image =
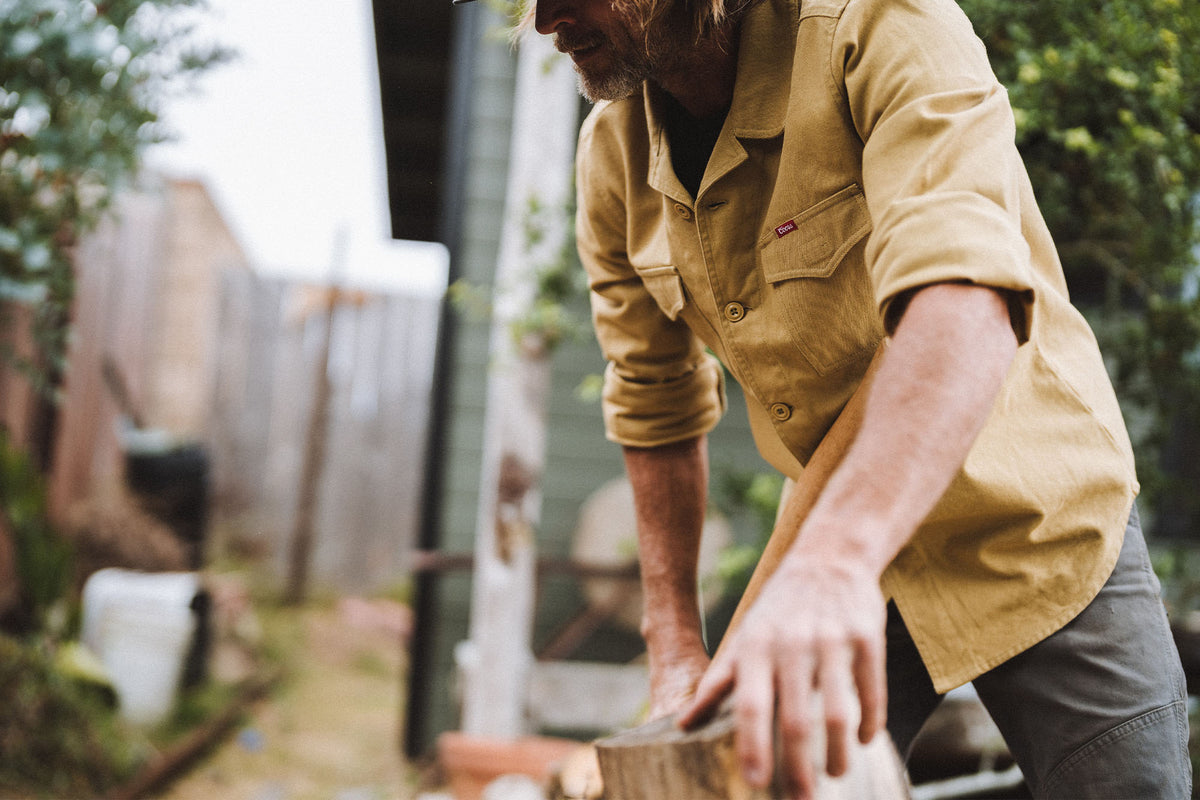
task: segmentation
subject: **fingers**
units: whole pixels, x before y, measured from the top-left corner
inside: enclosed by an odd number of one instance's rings
[[[775,713],[775,666],[766,652],[756,656],[752,651],[738,663],[737,682],[734,700],[734,714],[736,730],[735,747],[746,780],[754,787],[764,788],[771,782],[774,764],[773,730]]]
[[[853,666],[854,679],[861,706],[861,718],[858,733],[859,741],[864,744],[869,743],[877,733],[883,730],[886,723],[887,691],[885,656],[882,638],[868,638],[861,641],[856,651]]]
[[[845,643],[840,642],[821,648],[817,684],[821,691],[826,740],[826,773],[835,777],[845,774],[848,768],[850,747],[850,721],[856,704],[851,683],[850,666],[852,659],[850,651]]]
[[[823,732],[825,756],[824,771],[834,777],[847,774],[854,745],[853,739],[860,706],[868,721],[857,728],[866,743],[883,724],[886,694],[881,645],[869,637],[862,639],[833,637],[787,647],[789,659],[775,658],[772,674],[778,702],[774,709],[780,740],[780,768],[791,797],[812,797],[817,788],[815,749],[820,745]],[[761,780],[762,759],[773,757],[769,739],[761,741],[771,733],[771,697],[763,701],[761,685],[772,679],[755,671],[749,674],[746,662],[739,662],[735,704],[739,714],[738,723],[738,751],[748,782],[763,787],[769,779],[769,767]],[[743,688],[753,680],[752,696],[743,698]],[[819,712],[813,707],[817,693],[820,697]]]
[[[781,739],[780,764],[789,797],[811,797],[815,791],[816,780],[812,756],[813,725],[811,712],[813,697],[814,673],[811,659],[793,669],[785,670],[778,677],[779,702],[777,711],[779,735]]]
[[[657,719],[671,716],[689,706],[695,694],[697,684],[707,670],[709,659],[706,653],[701,653],[690,658],[665,659],[669,666],[665,668],[659,660],[651,659],[650,684],[651,707],[649,719]]]
[[[734,680],[733,664],[728,657],[713,662],[698,683],[692,700],[680,713],[676,723],[682,728],[687,729],[696,726],[709,717],[723,698],[732,689]]]
[[[695,696],[679,717],[678,724],[686,730],[706,720],[725,696],[732,692],[736,754],[747,782],[755,788],[767,788],[776,764],[775,734],[778,729],[780,779],[788,785],[790,798],[812,797],[816,790],[819,765],[813,761],[815,741],[824,732],[825,772],[834,777],[848,772],[855,735],[865,745],[884,727],[886,715],[886,684],[883,628],[856,621],[854,625],[780,626],[766,622],[742,629],[728,650],[713,662],[697,686]],[[822,711],[814,717],[814,695],[820,693]]]

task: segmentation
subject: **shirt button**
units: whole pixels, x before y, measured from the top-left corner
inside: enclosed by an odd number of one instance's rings
[[[673,206],[675,210],[682,219],[689,220],[692,218],[692,214],[691,210],[682,204],[677,203]]]
[[[727,320],[731,322],[739,322],[745,317],[746,311],[745,307],[740,302],[730,302],[724,306],[724,314]]]
[[[770,412],[773,418],[779,422],[787,421],[792,414],[792,409],[788,404],[782,403],[775,403],[770,406]]]

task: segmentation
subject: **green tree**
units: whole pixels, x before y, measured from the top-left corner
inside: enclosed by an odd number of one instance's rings
[[[1059,247],[1074,299],[1094,323],[1132,430],[1148,508],[1170,507],[1195,527],[1200,518],[1194,475],[1178,474],[1179,463],[1164,466],[1163,453],[1180,437],[1200,433],[1200,302],[1197,291],[1198,199],[1200,192],[1200,53],[1200,4],[1194,0],[1061,0],[1044,4],[1008,0],[959,0],[988,49],[994,69],[1007,88],[1016,114],[1017,138],[1043,212]]]
[[[34,309],[35,357],[19,364],[48,397],[57,389],[64,356],[73,289],[72,250],[80,235],[95,226],[116,191],[135,174],[144,147],[165,137],[158,113],[164,100],[189,85],[188,78],[229,57],[230,53],[217,45],[198,43],[194,28],[206,0],[0,0],[0,301],[22,303]]]

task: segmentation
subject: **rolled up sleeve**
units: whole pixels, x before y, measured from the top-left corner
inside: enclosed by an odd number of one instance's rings
[[[866,255],[881,316],[889,325],[895,322],[889,308],[895,299],[916,288],[938,282],[970,282],[1016,293],[1027,312],[1013,315],[1014,329],[1021,343],[1027,340],[1036,283],[1028,245],[1022,234],[1022,205],[1034,202],[1015,142],[1015,125],[1007,94],[994,76],[983,48],[965,16],[952,0],[919,3],[908,0],[885,3],[850,3],[841,23],[834,61],[843,70],[850,113],[863,141],[863,184],[874,227]]]
[[[681,318],[669,318],[648,291],[626,256],[626,207],[622,190],[623,156],[613,142],[606,145],[595,136],[595,111],[583,127],[577,159],[578,212],[575,232],[580,256],[588,275],[595,332],[607,365],[602,399],[607,438],[622,445],[646,447],[668,444],[706,433],[716,425],[725,409],[723,370]]]

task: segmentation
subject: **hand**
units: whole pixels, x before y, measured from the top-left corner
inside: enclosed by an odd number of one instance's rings
[[[650,687],[650,704],[649,719],[653,720],[673,715],[688,706],[695,693],[696,687],[709,666],[710,660],[702,646],[684,652],[676,653],[670,658],[651,656]]]
[[[683,712],[678,723],[687,729],[709,716],[723,697],[732,692],[736,729],[736,749],[746,779],[754,787],[765,788],[771,781],[774,763],[773,731],[777,717],[781,739],[783,782],[795,798],[811,797],[816,787],[811,754],[813,689],[821,692],[827,748],[826,771],[832,776],[842,775],[847,767],[855,705],[862,709],[857,736],[865,744],[883,727],[886,711],[884,652],[885,603],[878,586],[878,576],[862,566],[824,563],[792,555],[764,585],[763,592],[702,678],[692,702]]]

